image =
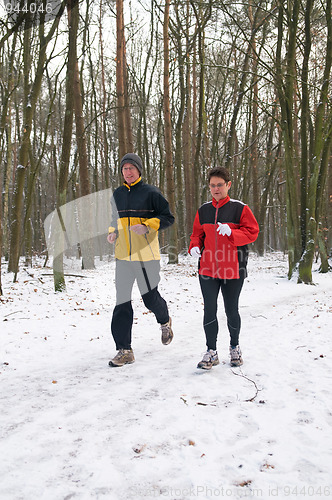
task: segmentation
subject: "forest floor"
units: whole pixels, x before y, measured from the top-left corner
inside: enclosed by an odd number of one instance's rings
[[[133,345],[136,363],[119,368],[110,368],[107,363],[116,352],[110,330],[110,322],[114,301],[114,262],[98,261],[96,270],[80,271],[78,261],[67,260],[66,273],[83,277],[67,276],[67,292],[55,294],[51,269],[36,261],[32,269],[21,268],[17,283],[12,283],[12,275],[3,272],[3,295],[0,299],[0,478],[0,500],[121,499],[166,498],[177,500],[224,498],[324,498],[332,496],[332,410],[331,399],[332,377],[332,297],[331,274],[324,275],[314,271],[315,286],[301,285],[287,278],[287,257],[276,252],[260,258],[253,254],[249,258],[249,276],[244,285],[240,303],[242,321],[241,340],[244,362],[242,368],[230,368],[228,356],[228,336],[222,303],[220,298],[218,352],[221,363],[210,371],[197,370],[196,366],[206,348],[201,319],[203,310],[195,259],[183,255],[178,265],[168,265],[163,260],[160,290],[167,301],[173,321],[174,341],[168,346],[162,346],[158,326],[153,315],[145,309],[137,289],[133,293],[134,314]]]

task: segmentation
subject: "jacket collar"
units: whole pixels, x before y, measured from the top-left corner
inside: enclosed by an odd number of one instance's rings
[[[212,203],[214,207],[219,208],[221,207],[230,201],[230,198],[228,194],[225,198],[218,201],[214,199],[216,198],[212,198]]]
[[[130,184],[127,184],[124,180],[123,184],[127,189],[131,190],[130,189],[135,186],[141,182],[142,182],[142,178],[140,176],[135,182],[129,185]]]

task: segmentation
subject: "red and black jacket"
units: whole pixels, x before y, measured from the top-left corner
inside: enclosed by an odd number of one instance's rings
[[[189,250],[196,246],[200,248],[201,252],[201,256],[199,260],[199,274],[221,279],[232,279],[245,278],[247,274],[248,244],[255,241],[259,232],[259,226],[252,212],[248,206],[239,201],[230,199],[228,196],[218,202],[213,198],[211,202],[203,204],[198,210],[195,217]],[[217,234],[218,222],[228,224],[232,231],[230,236],[224,236]]]

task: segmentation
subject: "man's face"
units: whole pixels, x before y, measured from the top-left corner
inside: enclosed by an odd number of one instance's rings
[[[211,195],[216,199],[214,200],[218,201],[227,197],[229,189],[230,189],[231,185],[231,181],[230,181],[226,183],[224,179],[220,177],[212,176],[209,184]]]
[[[122,170],[122,174],[126,183],[129,185],[133,184],[140,176],[140,173],[138,169],[133,165],[129,163],[125,163],[123,166]]]

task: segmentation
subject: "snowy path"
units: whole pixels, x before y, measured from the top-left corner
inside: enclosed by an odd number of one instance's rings
[[[224,498],[324,498],[332,496],[332,418],[331,399],[332,377],[332,296],[331,275],[314,274],[317,286],[298,285],[286,279],[287,269],[286,258],[279,254],[260,258],[250,256],[250,276],[246,281],[241,297],[243,368],[233,370],[228,363],[228,339],[222,305],[219,310],[220,335],[218,349],[221,364],[208,372],[196,370],[196,366],[205,348],[202,327],[202,303],[194,259],[184,256],[178,266],[164,266],[160,289],[169,304],[175,335],[174,341],[168,347],[161,344],[159,330],[153,316],[147,312],[136,289],[134,295],[135,324],[133,346],[137,362],[119,369],[108,368],[108,360],[116,353],[109,330],[113,301],[113,263],[100,263],[96,271],[84,271],[85,278],[68,278],[66,294],[53,294],[51,277],[42,276],[46,269],[34,268],[32,278],[22,271],[17,285],[10,282],[11,275],[3,275],[4,295],[0,303],[1,334],[0,339],[0,496],[0,500],[121,499],[166,498],[177,500]]]

